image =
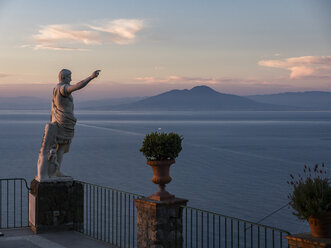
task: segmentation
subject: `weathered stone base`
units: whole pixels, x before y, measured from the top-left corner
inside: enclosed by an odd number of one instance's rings
[[[135,202],[137,209],[137,238],[138,248],[163,248],[182,247],[183,242],[182,227],[182,210],[181,206],[186,205],[187,200],[178,198],[162,201],[156,201],[149,198],[144,198],[140,199],[136,199]]]
[[[285,237],[288,239],[288,243],[290,248],[331,248],[331,238],[314,238],[311,233],[302,233],[300,234],[289,235]]]
[[[34,233],[38,233],[50,231],[73,229],[74,225],[82,223],[83,219],[83,186],[73,181],[62,181],[40,182],[34,179],[31,183],[31,190],[29,196],[29,224]]]

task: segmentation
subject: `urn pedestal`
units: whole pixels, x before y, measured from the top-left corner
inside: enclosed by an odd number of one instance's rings
[[[183,247],[183,224],[182,222],[183,210],[182,206],[186,205],[188,200],[176,198],[161,201],[153,200],[149,198],[142,198],[138,199],[135,199],[135,204],[137,208],[137,242],[138,248],[166,248]]]
[[[288,247],[291,248],[331,248],[331,238],[317,238],[313,237],[311,233],[302,233],[298,234],[295,234],[286,236],[286,237],[288,240]]]

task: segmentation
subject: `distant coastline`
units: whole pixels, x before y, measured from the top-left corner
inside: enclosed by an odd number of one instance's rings
[[[158,95],[147,97],[138,97],[114,98],[86,101],[75,101],[75,108],[78,110],[117,110],[122,111],[126,110],[133,111],[141,110],[156,111],[162,110],[169,111],[213,111],[217,110],[234,111],[327,111],[331,110],[331,92],[318,91],[300,92],[288,92],[276,94],[242,96],[220,93],[207,86],[197,86],[189,90],[171,90]],[[50,100],[34,97],[21,96],[19,97],[0,97],[0,110],[46,110],[50,109]]]

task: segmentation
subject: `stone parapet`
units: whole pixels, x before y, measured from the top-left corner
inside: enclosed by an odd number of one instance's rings
[[[289,235],[285,237],[288,239],[289,248],[331,248],[331,238],[317,238],[313,237],[311,233],[302,233],[300,234]]]
[[[39,233],[48,231],[73,229],[75,225],[83,222],[83,213],[84,195],[83,186],[72,180],[70,181],[60,181],[40,182],[36,180],[33,180],[30,185],[31,190],[29,194],[29,224],[31,228],[35,233]]]
[[[135,199],[135,203],[137,208],[137,236],[138,248],[163,248],[182,247],[183,241],[182,228],[182,210],[181,206],[186,205],[188,200],[176,198],[163,201],[158,201],[146,198]]]

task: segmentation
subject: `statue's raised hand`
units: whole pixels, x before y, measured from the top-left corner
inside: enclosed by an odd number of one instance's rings
[[[92,77],[94,78],[98,77],[101,70],[97,70],[92,73]]]

